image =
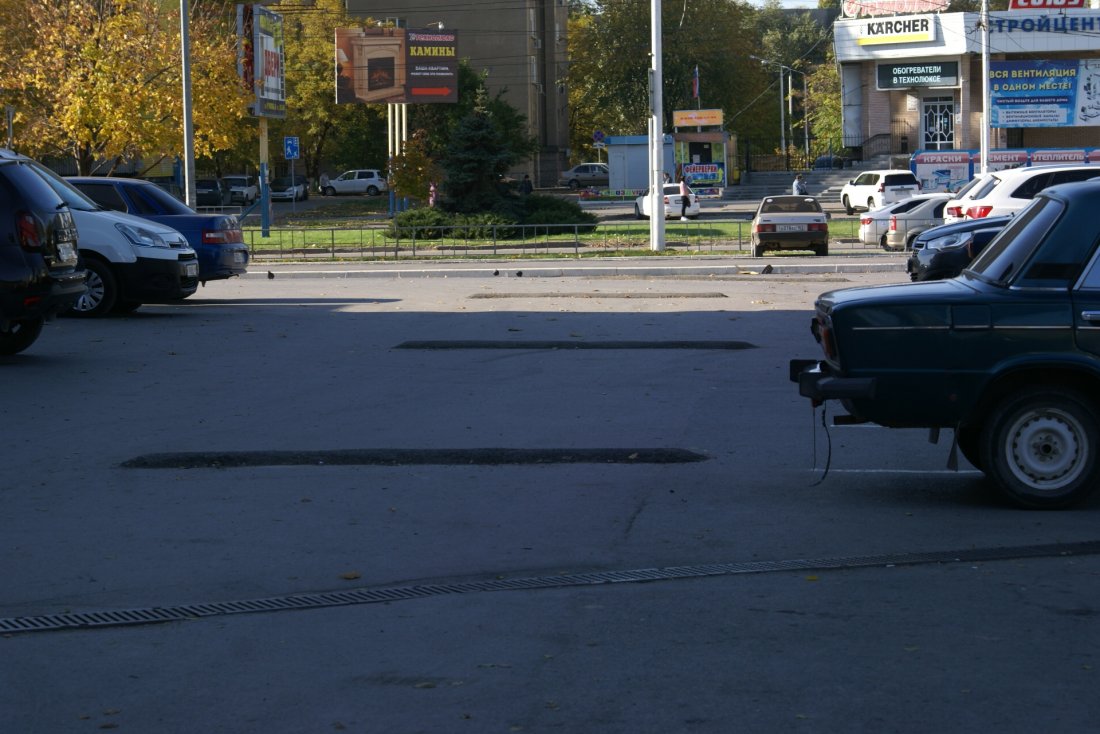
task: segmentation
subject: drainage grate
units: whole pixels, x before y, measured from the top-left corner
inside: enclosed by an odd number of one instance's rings
[[[606,350],[623,349],[642,350],[669,349],[706,350],[740,350],[756,348],[754,344],[740,341],[696,340],[668,341],[619,341],[511,340],[426,340],[422,341],[407,341],[397,345],[398,349],[442,350],[449,349],[597,349]]]
[[[587,448],[529,449],[501,448],[451,449],[382,449],[351,450],[199,452],[179,452],[142,455],[123,462],[120,467],[145,469],[222,468],[274,466],[378,465],[383,466],[420,465],[510,465],[591,463],[614,464],[664,464],[697,462],[706,460],[708,456],[684,449],[668,448]]]
[[[550,576],[353,590],[247,600],[137,609],[71,613],[0,619],[0,633],[23,633],[130,626],[201,619],[208,617],[402,601],[427,597],[498,591],[546,589],[625,583],[635,583],[744,574],[778,573],[792,571],[824,571],[911,565],[982,562],[1047,557],[1062,557],[1100,554],[1100,540],[1076,543],[846,557],[829,559],[741,562],[630,570],[590,572]]]
[[[520,298],[524,299],[541,298],[598,299],[686,299],[705,298],[709,299],[728,298],[725,294],[720,292],[684,293],[616,293],[594,292],[552,292],[548,293],[476,293],[467,297],[471,299],[501,299]]]

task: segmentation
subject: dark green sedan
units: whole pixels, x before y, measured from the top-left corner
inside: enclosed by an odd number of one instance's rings
[[[845,289],[820,295],[811,329],[824,350],[825,360],[791,360],[791,379],[799,384],[800,394],[819,404],[836,398],[849,413],[837,422],[871,422],[890,427],[952,428],[960,451],[1015,503],[1028,508],[1062,508],[1081,500],[1100,484],[1100,216],[1100,181],[1057,186],[1043,192],[1000,233],[960,276],[948,280]]]

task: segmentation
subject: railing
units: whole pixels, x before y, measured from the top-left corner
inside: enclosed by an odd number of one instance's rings
[[[258,230],[248,229],[244,233],[254,261],[403,260],[461,258],[465,259],[538,256],[577,258],[650,250],[648,221],[612,221],[591,225],[504,225],[485,227],[484,236],[470,237],[466,227],[411,227],[394,229],[384,226],[365,228],[272,228],[266,238]],[[669,253],[751,254],[751,222],[746,219],[680,221],[671,220],[666,223],[666,248]],[[858,219],[837,217],[829,225],[833,236],[832,252],[858,253],[876,249],[852,240],[858,227]],[[429,239],[423,235],[427,229],[435,230]]]

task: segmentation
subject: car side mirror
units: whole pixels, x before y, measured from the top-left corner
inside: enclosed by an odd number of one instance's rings
[[[848,184],[854,185],[854,180],[849,180]]]

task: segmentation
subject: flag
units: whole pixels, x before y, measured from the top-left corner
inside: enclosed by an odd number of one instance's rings
[[[692,96],[694,99],[698,99],[700,95],[699,80],[699,70],[697,65],[696,65],[693,72],[692,81]]]

